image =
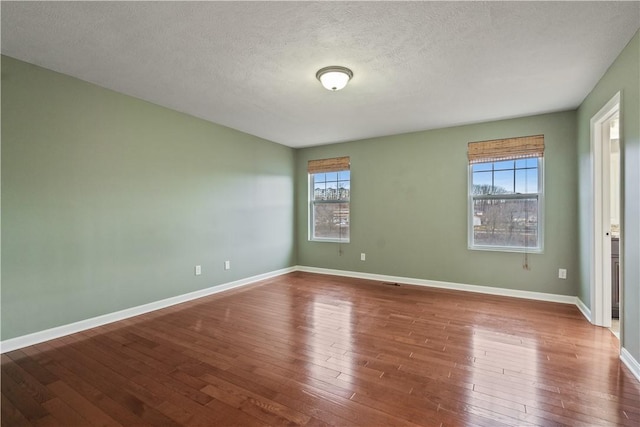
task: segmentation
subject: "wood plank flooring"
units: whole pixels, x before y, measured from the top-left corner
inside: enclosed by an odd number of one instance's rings
[[[485,426],[566,425],[575,426],[640,425],[640,385],[618,358],[618,342],[608,329],[591,326],[574,306],[402,285],[396,286],[364,280],[296,272],[238,290],[227,292],[2,355],[1,426],[227,426],[236,425]]]

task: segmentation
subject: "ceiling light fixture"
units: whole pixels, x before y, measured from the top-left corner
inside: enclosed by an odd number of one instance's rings
[[[336,91],[343,89],[347,84],[349,80],[353,77],[353,72],[348,68],[340,66],[330,66],[320,69],[316,74],[317,78],[327,90]]]

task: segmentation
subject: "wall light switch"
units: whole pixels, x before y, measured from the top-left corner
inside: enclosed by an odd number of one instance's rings
[[[201,275],[201,265],[196,265],[195,268],[195,274],[196,276]]]

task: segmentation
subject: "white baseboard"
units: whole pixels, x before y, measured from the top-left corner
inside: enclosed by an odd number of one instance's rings
[[[577,307],[588,321],[593,324],[591,317],[591,312],[589,308],[584,304],[580,298],[576,297],[576,305]]]
[[[623,347],[621,348],[620,359],[629,369],[638,381],[640,381],[640,362],[633,358],[633,356]]]
[[[394,276],[339,270],[302,266],[296,266],[297,271],[357,278],[386,282],[391,282],[430,287],[479,293],[535,300],[560,303],[577,305],[577,297],[537,292],[516,290],[510,289],[464,284]]]
[[[296,266],[282,269],[219,285],[177,296],[111,313],[45,330],[6,340],[0,342],[0,353],[4,353],[82,331],[168,307],[228,290],[248,285],[263,280],[296,271]]]

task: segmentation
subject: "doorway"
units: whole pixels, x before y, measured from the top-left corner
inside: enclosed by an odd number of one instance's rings
[[[621,162],[620,149],[620,93],[617,93],[591,120],[591,146],[593,189],[593,211],[592,252],[593,260],[591,270],[591,297],[592,323],[609,328],[618,321],[612,322],[613,316],[620,317],[620,303],[623,289],[620,265],[620,240],[621,222],[620,214],[623,201],[620,182],[620,166]]]
[[[609,128],[610,155],[610,214],[611,236],[611,291],[612,299],[611,303],[612,311],[612,321],[611,330],[619,339],[620,325],[620,235],[620,197],[621,193],[620,178],[620,150],[619,111],[611,119],[604,123],[604,126]]]

